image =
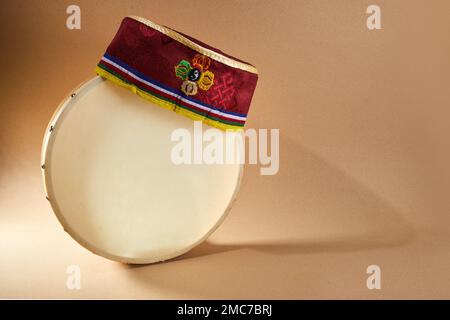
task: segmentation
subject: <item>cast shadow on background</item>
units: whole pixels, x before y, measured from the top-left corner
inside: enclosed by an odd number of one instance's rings
[[[204,293],[204,289],[189,277],[194,273],[201,275],[217,287],[227,287],[227,281],[239,279],[251,287],[255,287],[262,274],[283,273],[294,281],[300,276],[290,270],[289,264],[295,264],[310,255],[349,253],[406,245],[414,240],[414,230],[394,207],[363,184],[290,138],[281,136],[280,147],[280,172],[274,177],[261,176],[256,168],[248,168],[234,211],[229,219],[240,219],[238,223],[247,227],[250,234],[258,233],[254,240],[221,243],[206,241],[182,256],[165,263],[143,266],[127,266],[127,273],[134,279],[154,285],[180,289],[180,283],[184,283],[183,290]],[[225,289],[220,291],[219,297],[231,296],[232,292]],[[281,261],[289,261],[285,266]]]
[[[249,203],[246,207],[253,208],[258,214],[257,224],[262,228],[273,228],[274,214],[277,220],[284,220],[287,237],[281,231],[278,239],[271,236],[271,240],[248,241],[238,243],[222,244],[207,241],[177,259],[181,260],[242,249],[248,249],[269,254],[282,255],[322,252],[347,252],[399,246],[410,242],[414,236],[414,232],[405,219],[386,201],[350,176],[291,139],[282,137],[279,176],[257,176],[258,172],[253,172],[260,181],[251,186],[247,185],[243,186],[243,195],[238,199]],[[283,150],[289,150],[289,154],[284,156]],[[298,238],[295,234],[298,229]]]

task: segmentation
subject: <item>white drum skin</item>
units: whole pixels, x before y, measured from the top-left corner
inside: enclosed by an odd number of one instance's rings
[[[169,139],[174,129],[183,128],[193,133],[193,120],[152,104],[129,91],[97,76],[83,85],[62,103],[51,120],[44,138],[42,153],[42,170],[47,197],[58,219],[68,233],[78,242],[90,251],[112,260],[128,263],[142,264],[163,261],[183,254],[206,239],[221,223],[230,209],[239,187],[243,169],[242,164],[207,164],[177,165],[170,160],[171,150],[176,143]],[[203,125],[203,130],[209,129],[208,125]]]

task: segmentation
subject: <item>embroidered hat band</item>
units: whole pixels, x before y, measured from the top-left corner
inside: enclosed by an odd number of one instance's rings
[[[126,88],[157,105],[218,128],[238,130],[242,128],[246,121],[249,108],[258,77],[256,68],[248,63],[230,56],[197,40],[166,27],[158,25],[143,18],[130,16],[123,19],[120,28],[96,68],[97,74],[117,84]]]

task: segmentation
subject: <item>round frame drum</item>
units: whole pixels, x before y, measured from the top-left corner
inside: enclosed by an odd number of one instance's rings
[[[194,128],[193,121],[145,101],[129,91],[118,87],[98,76],[82,85],[61,104],[49,124],[42,149],[42,170],[47,196],[54,212],[66,231],[80,244],[94,253],[113,260],[129,263],[151,263],[166,260],[183,254],[207,238],[220,224],[230,209],[239,187],[243,169],[243,164],[173,164],[171,153],[176,142],[170,140],[173,130],[182,128],[193,136]],[[202,131],[211,128],[204,124]]]

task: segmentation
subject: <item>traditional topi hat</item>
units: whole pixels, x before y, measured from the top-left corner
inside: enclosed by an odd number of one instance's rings
[[[139,17],[131,16],[123,20],[117,33],[96,68],[97,74],[115,83],[132,91],[147,100],[157,105],[196,120],[200,120],[209,125],[223,129],[239,129],[243,127],[246,121],[250,104],[256,85],[258,77],[257,69],[250,64],[226,54],[219,50],[181,33]]]

